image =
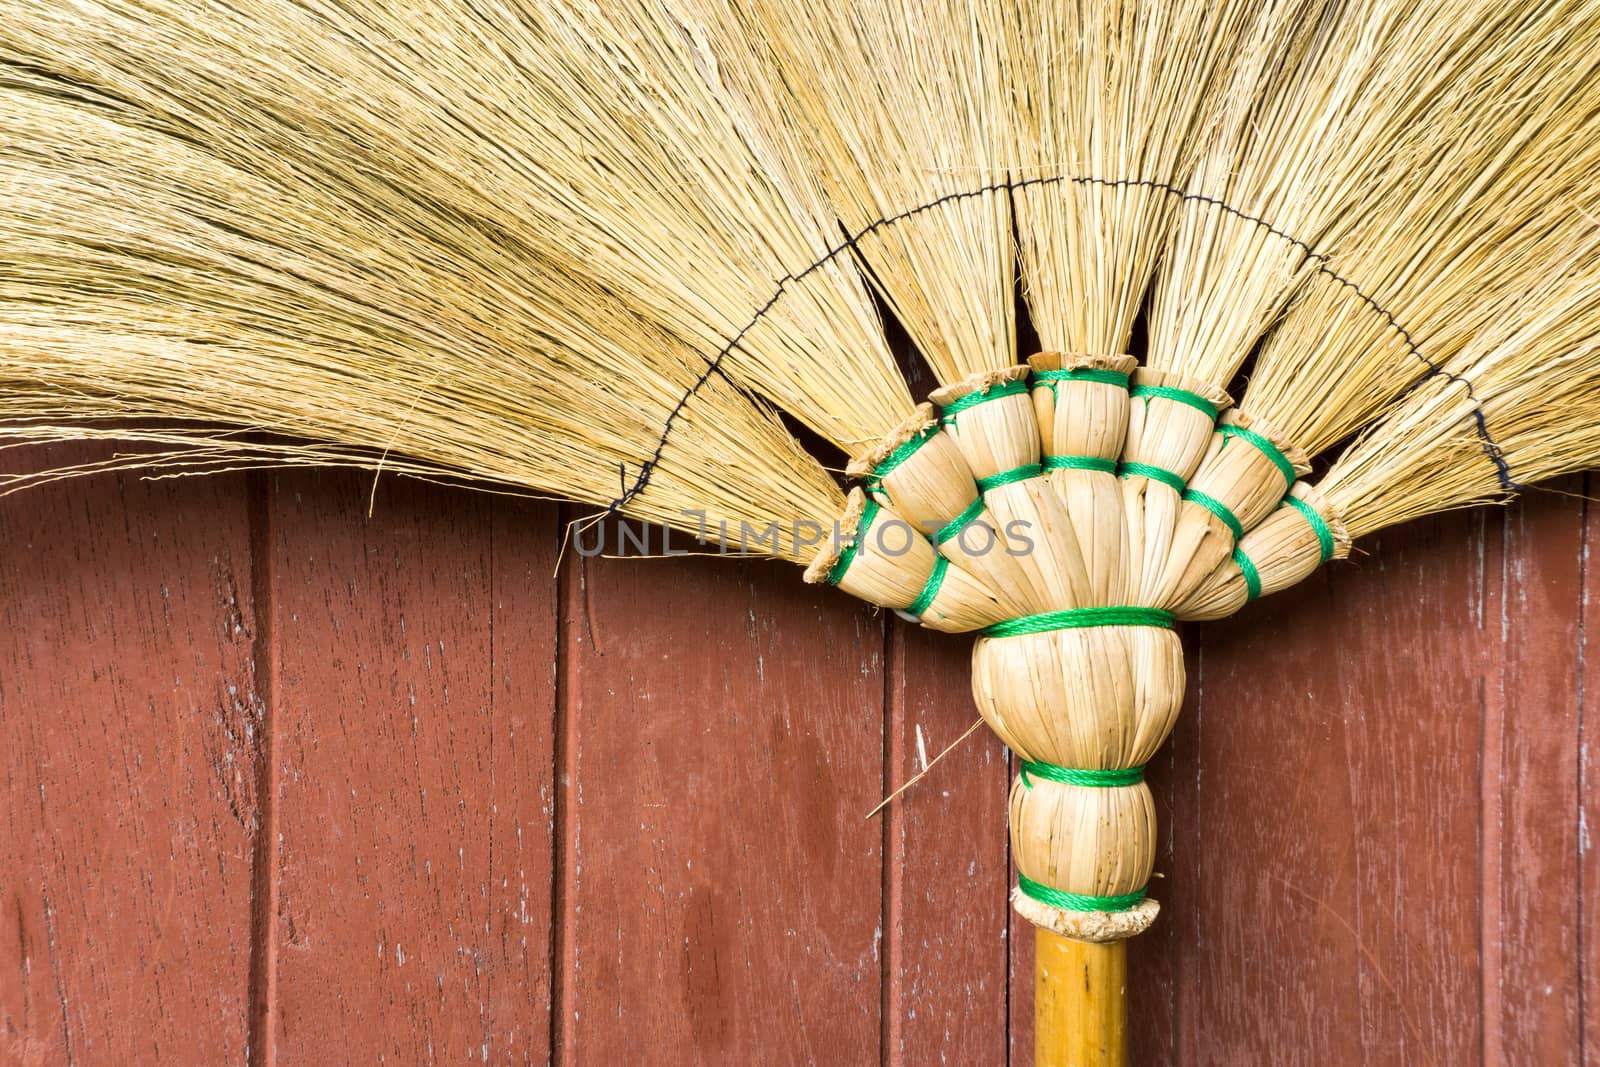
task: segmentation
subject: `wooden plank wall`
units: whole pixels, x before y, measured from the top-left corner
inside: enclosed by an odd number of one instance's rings
[[[1004,750],[980,732],[879,819],[864,814],[972,723],[963,641],[910,631],[776,565],[723,559],[569,560],[556,572],[557,508],[385,479],[348,474],[296,473],[150,483],[119,476],[50,486],[0,503],[0,1064],[663,1063],[1027,1064],[1032,940],[1008,917]],[[1588,844],[1596,737],[1584,717],[1597,681],[1584,639],[1600,619],[1586,564],[1600,524],[1577,495],[1541,494],[1508,511],[1445,516],[1380,538],[1362,558],[1225,623],[1190,631],[1190,705],[1152,775],[1164,824],[1159,925],[1132,949],[1138,1064],[1579,1064],[1597,1041],[1596,861]]]

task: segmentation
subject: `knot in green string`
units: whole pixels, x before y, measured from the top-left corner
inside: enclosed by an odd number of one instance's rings
[[[1132,910],[1145,899],[1146,889],[1142,888],[1127,894],[1108,896],[1100,896],[1072,893],[1050,887],[1029,878],[1019,872],[1018,877],[1019,887],[1023,894],[1041,903],[1063,910],[1082,912],[1120,912]]]
[[[1026,616],[996,623],[982,630],[981,635],[988,638],[1001,638],[1048,632],[1055,630],[1112,626],[1147,626],[1168,629],[1174,628],[1175,615],[1171,612],[1147,607],[1121,606],[1067,609]]]
[[[1092,769],[1070,768],[1042,762],[1022,761],[1020,779],[1026,788],[1032,789],[1032,777],[1063,784],[1094,788],[1110,788],[1134,785],[1143,780],[1143,766],[1119,769]]]

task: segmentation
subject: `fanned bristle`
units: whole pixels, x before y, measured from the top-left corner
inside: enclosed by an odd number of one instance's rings
[[[1015,197],[1026,298],[1044,350],[1105,355],[1124,352],[1179,198],[1180,184],[1193,166],[1197,127],[1202,124],[1219,75],[1249,34],[1256,3],[1191,1],[1116,4],[1102,10],[1040,0],[1021,3],[1006,58],[1016,100],[1017,186]]]
[[[153,125],[255,175],[293,174],[341,196],[347,212],[370,215],[406,212],[419,203],[476,227],[485,242],[539,249],[558,269],[589,279],[675,331],[725,370],[847,449],[865,448],[904,417],[911,401],[884,342],[869,296],[849,257],[839,254],[833,217],[810,173],[733,106],[702,40],[658,5],[552,3],[513,8],[432,1],[403,5],[351,0],[199,10],[181,0],[87,0],[69,10],[50,4],[8,4],[0,42],[15,65],[123,105]]]
[[[1535,12],[1477,0],[1366,0],[1317,11],[1258,63],[1240,63],[1189,187],[1194,197],[1180,213],[1152,294],[1149,363],[1225,386],[1327,252],[1340,248],[1354,230],[1403,207],[1414,197],[1427,195],[1429,180],[1441,165],[1490,167],[1517,132],[1516,121],[1489,123],[1471,105],[1481,80],[1508,71],[1562,37],[1573,13],[1548,8]],[[1476,158],[1456,160],[1445,149],[1467,126],[1479,126],[1487,141]],[[1433,223],[1444,226],[1453,200],[1434,205],[1447,214]],[[1390,259],[1409,259],[1409,249],[1390,249]]]
[[[757,100],[767,128],[792,130],[796,148],[810,162],[884,299],[943,383],[1015,363],[1014,279],[1005,118],[1009,97],[1000,69],[1006,6],[954,0],[848,0],[818,6],[776,0],[694,0],[695,15],[716,28],[715,43],[727,76]]]
[[[827,523],[843,503],[838,487],[775,419],[715,376],[678,408],[703,371],[704,361],[682,342],[532,250],[494,239],[471,219],[420,198],[351,201],[318,175],[249,171],[122,114],[113,99],[62,100],[44,79],[18,74],[4,85],[0,179],[8,209],[0,215],[0,381],[8,439],[24,441],[87,436],[114,419],[118,438],[197,446],[193,453],[126,457],[127,464],[205,470],[237,463],[343,463],[427,476],[464,476],[512,488],[605,503],[624,494],[647,463],[653,476],[626,500],[625,512],[698,532],[704,511],[713,529],[779,528],[779,540],[753,549],[792,556],[794,522]],[[323,442],[297,445],[224,433],[195,421]],[[670,415],[679,430],[662,444]]]
[[[1586,469],[1600,462],[1600,277],[1568,278],[1512,299],[1537,307],[1537,313],[1492,317],[1446,370],[1420,385],[1394,410],[1365,430],[1330,469],[1319,486],[1338,510],[1353,537],[1435,512],[1504,499],[1517,489],[1566,472]]]
[[[1415,142],[1397,145],[1395,165],[1421,176],[1417,187],[1362,219],[1334,246],[1263,344],[1241,406],[1268,421],[1309,453],[1317,454],[1370,421],[1402,388],[1453,356],[1495,317],[1537,314],[1540,308],[1525,296],[1566,275],[1594,269],[1600,190],[1593,177],[1600,165],[1600,113],[1581,105],[1581,94],[1595,85],[1587,32],[1551,33],[1547,30],[1501,42],[1505,55],[1472,80],[1440,87],[1440,105]]]

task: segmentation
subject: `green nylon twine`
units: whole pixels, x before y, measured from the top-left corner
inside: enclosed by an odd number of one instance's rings
[[[1142,888],[1131,893],[1111,896],[1098,896],[1072,893],[1047,886],[1031,879],[1019,871],[1018,884],[1023,894],[1039,902],[1058,909],[1082,912],[1120,912],[1132,910],[1145,899],[1146,889]]]
[[[851,543],[842,550],[838,559],[829,571],[826,580],[828,584],[837,586],[855,559],[860,545],[864,542],[871,524],[882,508],[874,501],[868,500],[863,509],[854,538]]]
[[[1193,392],[1168,386],[1146,385],[1138,385],[1129,390],[1133,398],[1165,398],[1191,407],[1203,413],[1209,418],[1214,420],[1219,413],[1218,407],[1202,396]]]
[[[1032,777],[1074,786],[1098,788],[1109,788],[1135,785],[1143,780],[1143,766],[1121,769],[1092,769],[1070,768],[1042,762],[1022,761],[1020,778],[1026,788],[1032,789]]]
[[[1253,600],[1260,597],[1262,590],[1261,580],[1258,569],[1249,556],[1236,547],[1232,555],[1233,561],[1239,568],[1245,580],[1247,591],[1247,600]]]
[[[1231,532],[1236,541],[1244,536],[1242,524],[1233,511],[1220,501],[1210,495],[1190,488],[1183,495],[1183,499],[1199,505],[1220,519]]]
[[[1270,439],[1259,433],[1241,426],[1225,424],[1218,427],[1218,432],[1226,439],[1238,438],[1252,445],[1270,460],[1277,468],[1286,481],[1286,486],[1292,486],[1296,479],[1295,468],[1285,455]]]
[[[1325,563],[1332,558],[1335,548],[1335,540],[1331,529],[1321,515],[1310,505],[1300,498],[1290,495],[1285,498],[1284,503],[1297,509],[1313,529],[1318,538],[1321,554],[1321,562]]]
[[[1165,484],[1180,494],[1184,492],[1186,485],[1185,480],[1174,472],[1152,465],[1135,462],[1125,462],[1120,464],[1118,472],[1120,477],[1141,476]]]
[[[981,494],[992,489],[1037,477],[1043,473],[1043,467],[1039,464],[1028,464],[976,479],[976,484]]]
[[[1027,382],[1020,380],[1011,380],[997,383],[984,390],[967,394],[942,407],[945,423],[952,423],[957,415],[981,403],[1027,392]]]
[[[1001,638],[1048,632],[1055,630],[1112,626],[1145,626],[1168,629],[1173,628],[1175,617],[1172,612],[1146,607],[1119,606],[1067,609],[1031,615],[995,623],[981,631],[981,635],[988,638]]]
[[[1063,470],[1086,470],[1114,474],[1117,469],[1117,462],[1112,459],[1091,456],[1075,455],[1049,455],[1044,457],[1042,466],[1046,471]]]
[[[936,598],[945,578],[950,563],[944,556],[938,556],[928,579],[915,601],[905,609],[908,614],[920,617],[926,612]]]
[[[985,508],[984,499],[980,496],[972,501],[960,514],[940,528],[934,537],[935,543],[939,545],[943,545],[958,535],[966,526],[970,525]]]
[[[1033,371],[1030,376],[1032,382],[1050,390],[1053,396],[1059,397],[1057,382],[1074,381],[1098,383],[1111,385],[1126,389],[1130,379],[1127,373],[1095,368],[1078,368],[1072,369]]]
[[[872,471],[863,481],[868,488],[875,489],[880,487],[883,479],[896,468],[908,460],[925,444],[931,440],[936,430],[936,426],[928,426],[899,446],[874,467]]]

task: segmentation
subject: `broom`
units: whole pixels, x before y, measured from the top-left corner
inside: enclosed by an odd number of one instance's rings
[[[371,450],[382,449],[422,457],[415,462],[434,463],[466,474],[509,481],[543,490],[569,493],[585,499],[601,499],[598,476],[587,480],[560,467],[503,466],[479,472],[477,455],[455,456],[442,448],[438,435],[449,432],[453,419],[482,413],[467,398],[477,384],[488,386],[481,369],[477,374],[459,374],[457,359],[483,360],[499,375],[509,371],[523,384],[540,383],[550,374],[551,380],[564,387],[570,383],[549,369],[568,361],[589,362],[573,355],[590,347],[585,331],[614,329],[613,312],[635,325],[620,331],[624,343],[612,355],[627,353],[632,345],[649,342],[673,350],[673,336],[663,333],[662,326],[682,339],[702,360],[720,361],[725,349],[744,349],[742,340],[731,346],[714,332],[709,338],[704,324],[715,317],[703,305],[717,304],[716,285],[685,285],[681,278],[671,282],[693,314],[650,292],[650,285],[668,283],[655,252],[659,249],[703,248],[674,233],[646,235],[631,231],[643,245],[627,245],[621,251],[605,244],[610,227],[627,225],[627,212],[596,189],[594,206],[582,201],[564,215],[494,174],[494,165],[503,165],[532,184],[546,180],[551,172],[536,168],[527,158],[506,159],[492,156],[492,165],[469,157],[459,171],[472,177],[471,191],[453,191],[443,168],[434,167],[425,154],[393,143],[397,139],[381,122],[345,114],[360,108],[343,107],[320,113],[341,116],[334,128],[318,127],[322,120],[290,106],[301,87],[297,79],[279,80],[271,92],[260,93],[248,85],[237,86],[240,94],[216,99],[242,99],[266,109],[270,104],[291,112],[275,128],[245,130],[237,140],[229,133],[229,122],[204,114],[210,104],[198,105],[198,113],[173,117],[181,108],[161,88],[163,77],[152,67],[143,71],[146,82],[134,93],[127,84],[131,76],[126,68],[103,80],[112,84],[99,84],[91,75],[100,75],[109,57],[70,51],[79,41],[55,26],[56,36],[42,45],[33,37],[24,70],[16,71],[17,82],[6,84],[9,91],[60,59],[56,52],[73,57],[64,64],[66,79],[45,79],[34,91],[45,97],[75,97],[73,106],[115,111],[119,106],[128,110],[134,127],[159,130],[165,125],[172,140],[187,145],[195,140],[198,132],[222,136],[212,146],[225,148],[222,156],[250,163],[239,168],[248,175],[267,175],[284,200],[293,201],[303,195],[315,201],[314,188],[321,183],[341,182],[355,197],[328,196],[325,201],[334,207],[367,209],[350,217],[336,211],[313,212],[310,219],[314,226],[328,226],[330,234],[356,238],[351,246],[371,261],[358,261],[360,269],[341,274],[336,268],[348,268],[348,249],[341,256],[327,256],[335,262],[318,264],[314,255],[309,263],[277,258],[285,249],[272,246],[266,249],[252,248],[236,257],[234,246],[227,243],[220,262],[208,262],[203,256],[196,265],[190,247],[188,228],[213,222],[205,210],[194,211],[193,194],[213,211],[220,207],[211,200],[215,180],[239,181],[236,174],[203,176],[171,212],[140,215],[146,197],[154,196],[160,207],[161,183],[135,183],[131,217],[146,221],[157,232],[169,231],[175,238],[157,252],[150,248],[144,226],[131,233],[128,256],[111,255],[99,235],[95,239],[71,238],[60,243],[66,247],[50,246],[51,213],[41,212],[44,224],[37,228],[45,237],[44,257],[50,264],[71,264],[77,276],[58,274],[46,269],[24,276],[15,302],[33,312],[36,322],[22,317],[24,328],[16,341],[19,372],[6,380],[7,409],[14,394],[17,414],[36,420],[21,432],[38,438],[77,434],[76,425],[46,425],[46,421],[102,417],[106,415],[156,418],[193,417],[328,439],[336,445],[321,450],[303,446],[269,446],[219,437],[214,433],[164,431],[160,439],[174,442],[198,441],[203,450],[198,454],[201,462],[212,462],[232,449],[241,452],[247,459],[271,457],[274,461],[315,461],[330,458],[350,462],[382,462]],[[1128,413],[1140,405],[1129,405],[1126,394],[1119,401],[1114,381],[1105,378],[1041,377],[1035,398],[1046,418],[1041,429],[1028,423],[1033,411],[1012,384],[1021,381],[1020,373],[1001,373],[975,387],[939,398],[947,401],[944,427],[915,430],[885,454],[874,472],[873,496],[887,496],[904,511],[917,501],[917,488],[929,499],[933,494],[924,484],[919,486],[911,475],[926,473],[919,467],[938,468],[927,460],[934,456],[953,474],[947,481],[959,482],[959,469],[969,477],[987,467],[995,472],[977,474],[977,478],[989,480],[1028,464],[999,465],[1032,454],[1072,456],[1069,452],[1049,451],[1059,429],[1072,433],[1075,427],[1096,427],[1100,452],[1118,453],[1123,435],[1119,414],[1125,426]],[[1072,660],[1098,654],[1114,675],[1120,669],[1123,678],[1137,680],[1144,687],[1130,706],[1123,706],[1124,719],[1115,730],[1120,736],[1111,742],[1137,754],[1158,744],[1175,709],[1174,695],[1181,689],[1181,677],[1150,670],[1152,664],[1171,664],[1176,641],[1155,627],[1118,626],[1094,629],[1091,635],[1100,643],[1113,633],[1118,637],[1121,647],[1091,649],[1084,634],[1089,632],[1016,629],[1005,623],[979,646],[980,704],[987,693],[991,718],[1014,736],[1020,728],[1039,726],[1046,735],[1057,732],[1051,723],[1072,722],[1074,708],[1049,708],[1040,693],[1025,693],[1002,713],[1000,705],[1015,695],[1006,690],[1011,682],[1033,670],[1027,659],[1046,665],[1046,672],[1059,672]],[[287,355],[288,365],[298,371],[327,359],[336,372],[317,384],[346,385],[363,380],[360,376],[391,369],[380,360],[361,369],[343,362],[343,347],[361,336],[362,329],[377,329],[378,351],[401,355],[397,340],[411,341],[415,335],[389,319],[420,316],[428,326],[418,337],[433,345],[420,367],[398,363],[403,386],[375,392],[380,402],[366,411],[379,414],[387,410],[389,420],[382,435],[372,433],[372,428],[338,421],[327,410],[303,420],[289,407],[273,408],[288,403],[282,394],[274,400],[263,391],[267,417],[250,416],[244,404],[232,404],[229,389],[214,387],[216,396],[192,381],[174,382],[174,369],[198,351],[232,338],[237,329],[251,346],[260,345],[258,356]],[[682,417],[705,396],[714,396],[739,410],[728,421],[736,429],[751,419],[761,420],[760,409],[719,388],[716,373],[709,374],[691,360],[675,364],[673,373],[656,370],[674,389],[688,382],[688,390],[677,406],[642,406],[641,413],[663,413],[662,420],[674,435],[658,440],[653,453],[647,447],[598,449],[595,471],[616,461],[637,463],[641,478],[648,472],[652,476],[633,494],[613,499],[611,503],[630,514],[645,514],[645,497],[655,492],[655,476],[670,483],[669,472],[681,462],[691,469],[678,476],[686,485],[707,477],[707,465],[714,470],[715,464],[697,464],[695,445],[679,446],[678,438],[704,432],[708,424],[720,417],[720,409],[709,411],[705,421]],[[944,587],[933,582],[934,572],[959,581],[964,570],[956,566],[941,567],[930,549],[918,557],[928,562],[926,577],[918,568],[902,564],[900,557],[875,551],[869,534],[886,510],[885,504],[876,500],[871,505],[856,496],[843,522],[849,537],[842,545],[829,546],[813,565],[813,572],[892,606],[925,607],[919,603],[931,590],[936,597]],[[275,269],[288,272],[287,280],[295,290],[304,287],[317,298],[307,303],[314,313],[328,294],[324,290],[352,297],[332,309],[344,315],[352,304],[365,312],[391,298],[386,286],[397,282],[408,256],[399,252],[389,259],[381,248],[371,246],[399,240],[399,247],[434,267],[436,277],[424,277],[445,286],[435,294],[432,284],[395,290],[409,299],[395,302],[395,316],[375,315],[348,332],[307,314],[307,335],[317,342],[331,341],[332,349],[315,346],[283,353],[281,341],[287,323],[297,333],[304,310],[293,304],[286,305],[280,292],[261,302],[262,316],[254,319],[258,286],[265,280],[282,287],[286,279],[275,274]],[[562,403],[526,402],[520,390],[508,390],[504,381],[488,391],[516,415],[525,415],[528,423],[512,420],[517,433],[511,439],[532,442],[538,449],[584,447],[583,430],[555,412]],[[684,54],[684,38],[658,20],[626,21],[640,50],[629,56],[628,77],[665,54],[681,64],[688,57],[697,72],[704,66],[702,53]],[[324,20],[347,28],[375,31],[375,40],[406,41],[406,27],[383,21],[382,12],[360,12],[359,19],[352,8],[317,9],[317,19],[300,24],[285,14],[284,46],[302,44],[296,34],[325,29]],[[1053,565],[1029,577],[1043,580],[1029,591],[1041,595],[1042,603],[1068,605],[1060,610],[1096,607],[1089,599],[1096,588],[1086,583],[1087,574],[1067,574],[1064,580]],[[74,378],[75,346],[128,345],[131,351],[144,353],[141,345],[149,345],[154,367],[135,364],[127,382],[119,378],[126,368],[112,359],[90,367],[89,375]],[[583,256],[574,256],[548,238],[539,239],[536,226],[501,229],[515,220],[497,202],[510,197],[507,202],[528,208],[528,217],[548,221],[563,218],[573,224],[578,243],[586,250]],[[851,441],[898,416],[895,403],[880,404],[878,413],[841,419],[831,412],[810,410],[812,425],[832,428],[835,441]],[[637,188],[643,205],[662,204],[664,214],[655,218],[656,223],[678,219],[677,211],[692,217],[688,230],[697,225],[711,226],[714,233],[760,232],[749,216],[707,220],[696,207],[648,199],[651,189]],[[427,131],[455,147],[451,137],[472,141],[462,130],[479,130],[481,121],[491,128],[503,117],[481,100],[482,112],[463,104],[462,110],[448,113],[436,126],[424,124]],[[59,146],[54,156],[23,154],[14,176],[7,177],[25,187],[33,173],[61,164],[70,172],[76,166],[99,160],[78,158],[74,148],[99,141],[74,138]],[[735,376],[783,403],[812,407],[820,390],[809,390],[813,400],[808,400],[782,376],[769,373],[772,367],[744,366]],[[359,147],[370,143],[399,153],[389,182],[352,183],[338,174],[351,162],[372,163]],[[1136,823],[1148,811],[1148,793],[1142,787],[1098,788],[1109,784],[1098,780],[1087,791],[1113,803],[1112,816]],[[498,300],[519,297],[528,302],[528,293],[565,294],[569,301],[605,307],[607,298],[622,297],[620,308],[610,308],[605,315],[577,314],[575,320],[569,308],[535,314],[515,299],[500,307]],[[1088,843],[1087,881],[1102,882],[1101,852],[1112,856],[1120,868],[1109,875],[1113,881],[1136,879],[1141,870],[1140,854],[1122,855],[1122,845],[1102,839],[1102,849]],[[572,12],[570,20],[540,23],[539,44],[562,40],[562,48],[583,55],[585,62],[599,51],[592,36],[575,44],[564,39],[568,24],[586,24],[595,32],[596,12]],[[445,425],[433,425],[426,433],[394,430],[395,395],[402,393],[410,404],[438,404]],[[1104,932],[1128,933],[1130,923],[1146,922],[1154,908],[1129,901],[1129,912],[1096,908],[1074,930],[1086,935],[1095,933],[1085,923],[1100,923]],[[1078,788],[1073,782],[1055,783],[1052,779],[1030,780],[1017,790],[1021,809],[1014,817],[1014,833],[1025,835],[1027,825],[1044,825],[1051,820],[1032,817],[1049,806],[1028,801],[1031,796],[1044,797],[1049,792],[1046,783]],[[426,13],[436,21],[431,31],[443,25],[454,32],[440,35],[444,39],[460,42],[484,43],[478,38],[491,27],[446,7]],[[384,101],[411,100],[407,106],[430,107],[443,103],[427,94],[428,82],[417,78],[424,91],[405,97],[412,90],[410,79],[395,79],[392,85],[380,77],[370,91]],[[490,286],[494,301],[471,301],[460,279],[474,277],[480,270],[509,270],[515,284],[502,291]],[[736,117],[728,120],[721,112],[695,116],[711,124],[729,120],[745,143],[754,138],[749,124],[741,125],[736,121],[742,115],[748,117],[744,102],[718,102],[717,94],[697,95],[686,90],[674,99],[697,98],[701,103],[714,102]],[[654,135],[668,136],[670,123],[658,120],[660,117],[643,97],[627,102],[638,114],[616,106],[610,113],[625,128],[629,122],[645,124]],[[1051,505],[1047,486],[1025,485],[1032,478],[987,485],[981,498],[973,487],[973,501],[1022,485],[1026,498],[1012,505],[1014,515],[1030,504],[1043,510]],[[194,306],[167,296],[170,274],[182,277],[184,267],[202,273],[217,268],[216,284],[210,288],[196,283],[189,296],[198,301]],[[406,209],[398,218],[407,219],[415,211],[416,233],[408,225],[393,235],[376,226],[378,219],[363,217],[368,209],[369,192],[373,202]],[[108,178],[98,173],[75,190],[67,183],[42,190],[41,206],[49,206],[53,197],[63,197],[62,206],[85,207],[85,192]],[[946,613],[951,620],[948,628],[969,628],[1017,613],[1015,605],[997,609],[998,598],[959,618]],[[1075,765],[1091,776],[1107,773],[1088,758],[1108,759],[1106,738],[1095,739],[1093,729],[1079,739],[1085,757]],[[304,236],[298,227],[284,227],[276,213],[254,218],[264,234],[281,233],[287,238],[280,243],[292,251]],[[498,317],[514,321],[492,344],[457,346],[484,322],[494,322]],[[591,383],[591,396],[596,378],[605,381],[597,391],[631,404],[639,398],[605,375],[578,377]],[[604,163],[588,170],[574,162],[571,175],[583,174],[593,181],[597,169],[611,179],[606,167],[632,165],[621,153],[594,157]],[[822,274],[800,267],[799,283],[786,290],[784,281],[795,275],[793,269],[777,278],[779,295],[808,290]],[[607,96],[551,78],[551,87],[598,107]],[[307,63],[299,72],[309,83],[306,89],[325,95],[330,106],[339,103],[338,94],[330,91],[317,77],[318,67]],[[561,49],[538,53],[553,69],[571,71],[582,65]],[[99,295],[85,292],[87,284],[101,289],[110,298],[122,292],[127,298],[117,307],[96,319]],[[470,98],[480,70],[493,64],[475,62],[464,85],[453,84],[461,69],[442,81]],[[205,71],[205,80],[229,77],[232,69],[250,70],[247,54],[235,55],[241,65],[219,64],[219,69]],[[24,256],[34,254],[31,243],[40,239],[40,233],[20,226],[16,246]],[[424,371],[436,371],[448,383],[440,398],[430,398]],[[222,27],[219,48],[251,38],[240,27]],[[771,265],[765,251],[742,248],[737,239],[724,243],[725,248],[737,248],[740,256]],[[816,515],[818,506],[827,509],[820,485],[796,513]],[[100,35],[98,41],[116,61],[126,67],[129,56],[108,44],[110,33]],[[162,167],[160,151],[128,162],[130,166]],[[175,17],[171,29],[176,38],[194,43],[190,28]],[[454,236],[451,227],[463,224],[469,236],[482,239],[483,248]],[[745,508],[740,494],[730,494],[726,509],[731,517]],[[612,362],[609,356],[591,364],[616,371],[627,367],[627,359]],[[197,307],[206,313],[191,321],[172,313],[174,305],[186,313]],[[327,135],[308,146],[300,125]],[[827,314],[816,328],[825,335],[838,327]],[[726,210],[759,213],[760,204],[741,203]],[[521,258],[550,265],[548,270],[518,267]],[[251,71],[265,83],[280,77],[274,70]],[[1071,570],[1071,553],[1063,551],[1058,558],[1060,570]],[[127,31],[140,25],[116,20],[107,23],[118,31]],[[230,242],[236,239],[231,213],[228,227],[217,227]],[[223,210],[244,212],[249,220],[248,203],[222,205]],[[649,358],[652,366],[658,361],[654,349],[642,349],[648,357],[633,353],[633,360]],[[397,54],[404,54],[408,61],[427,48],[395,49]],[[345,144],[349,127],[361,132],[355,146]],[[709,154],[718,154],[724,147],[715,142],[698,147]],[[699,83],[679,72],[676,81],[657,77],[657,82],[675,83],[687,80],[692,85]],[[745,310],[724,315],[728,323],[744,321]],[[1081,897],[1103,903],[1110,898],[1102,893],[1079,894]],[[453,300],[466,299],[465,312],[453,315]],[[1042,745],[1018,746],[1020,752],[1037,755]],[[1098,588],[1115,591],[1123,587],[1113,578]],[[246,377],[253,389],[269,374]],[[1113,774],[1126,778],[1131,768],[1107,768]],[[185,401],[185,389],[196,388],[195,403]],[[395,59],[386,53],[375,66],[383,68]],[[609,207],[613,213],[603,223],[593,221]],[[60,292],[51,293],[57,277],[66,278]],[[881,395],[904,391],[902,386],[891,384]],[[659,505],[658,516],[670,511],[670,499]],[[1153,616],[1121,616],[1121,621],[1147,620]],[[590,417],[615,417],[615,409],[599,408],[604,414]],[[183,50],[175,50],[168,58],[175,61],[184,59]],[[726,361],[729,374],[745,361]],[[172,344],[177,339],[200,341],[199,345]],[[737,288],[726,307],[738,307]],[[298,274],[306,266],[326,269],[319,275],[315,270]],[[259,121],[253,117],[237,116],[241,124]],[[199,165],[193,160],[177,160],[181,167]],[[87,263],[74,263],[73,255],[84,254]],[[390,120],[405,114],[402,108],[387,115]],[[742,450],[732,452],[739,462],[746,461]],[[903,447],[916,444],[909,456],[902,454]],[[551,203],[562,199],[546,188]],[[479,195],[482,188],[492,188],[495,195]],[[227,299],[230,287],[238,286],[233,300]],[[1115,377],[1119,372],[1112,368],[1098,368]],[[740,489],[765,491],[753,483]],[[496,406],[493,411],[503,420],[506,412]],[[1047,863],[1055,877],[1056,857]],[[722,362],[711,362],[712,369],[721,372]],[[906,594],[914,590],[917,600],[906,601]],[[440,59],[440,70],[448,70],[450,63]],[[87,330],[80,327],[79,318],[90,322]],[[677,457],[678,447],[687,449],[683,459]],[[1109,456],[1089,456],[1103,464]],[[845,421],[855,425],[849,430],[840,430]],[[574,157],[577,161],[589,159],[579,151]],[[634,189],[619,178],[618,187]],[[1023,721],[1044,712],[1034,723]],[[748,508],[758,516],[769,511]],[[340,224],[356,233],[341,233]],[[437,241],[439,234],[452,238],[444,242]],[[431,320],[437,315],[442,321],[436,327]],[[1066,532],[1057,529],[1067,547]],[[611,22],[608,28],[617,29],[622,23]],[[3,350],[11,358],[11,342]],[[1070,847],[1083,851],[1082,841]],[[463,126],[450,125],[468,117]],[[295,149],[293,154],[281,155],[282,150]],[[494,27],[495,30],[509,32],[507,26]],[[720,212],[728,202],[717,201]],[[515,320],[527,314],[526,324]],[[785,470],[780,483],[793,471]],[[1111,621],[1109,616],[1099,616],[1100,621]],[[452,265],[465,268],[452,273]],[[749,405],[756,414],[741,409]],[[176,62],[172,69],[186,69]],[[328,58],[337,58],[338,48]]]

